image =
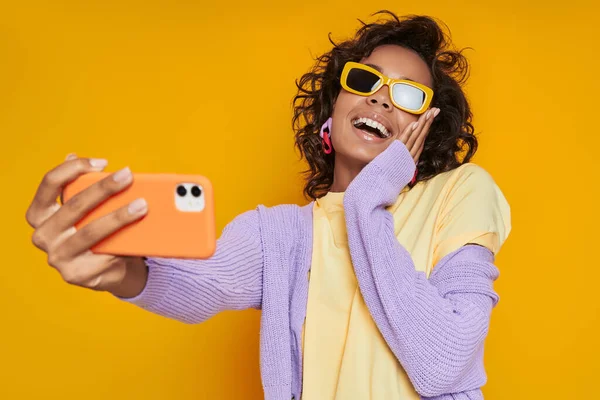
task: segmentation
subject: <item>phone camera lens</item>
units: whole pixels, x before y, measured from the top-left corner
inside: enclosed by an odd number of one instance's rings
[[[179,185],[177,188],[177,194],[182,197],[183,197],[187,194],[187,190],[186,189],[183,185]]]
[[[197,186],[193,186],[191,190],[192,195],[195,197],[200,197],[201,193],[201,189]]]

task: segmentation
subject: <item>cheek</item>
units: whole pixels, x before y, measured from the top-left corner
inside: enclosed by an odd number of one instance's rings
[[[405,112],[401,110],[396,110],[398,111],[398,115],[396,119],[396,123],[398,127],[398,134],[400,134],[411,124],[419,119],[419,115],[416,115]]]
[[[364,97],[352,94],[342,90],[338,96],[334,104],[333,111],[333,116],[346,117],[351,111],[351,110],[358,106],[361,101],[364,101]]]
[[[332,137],[339,130],[344,130],[339,128],[343,128],[345,122],[347,122],[347,119],[351,111],[359,105],[360,101],[364,101],[363,97],[359,96],[346,92],[342,90],[338,96],[334,105],[332,115],[333,120],[332,133]]]

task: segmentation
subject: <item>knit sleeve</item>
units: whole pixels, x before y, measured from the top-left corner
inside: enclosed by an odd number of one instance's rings
[[[439,261],[429,279],[423,272],[416,271],[410,253],[400,244],[395,235],[393,217],[386,207],[393,204],[402,189],[410,180],[414,171],[414,163],[406,147],[401,142],[394,142],[391,146],[365,167],[349,186],[344,198],[344,205],[349,247],[355,272],[363,298],[378,328],[409,377],[416,391],[423,397],[433,397],[461,393],[467,396],[476,395],[486,380],[483,362],[483,345],[488,331],[491,311],[497,299],[492,285],[499,273],[493,263],[493,253],[484,247],[470,245],[462,247]]]
[[[156,314],[187,323],[197,323],[205,321],[220,311],[229,310],[238,310],[261,307],[262,291],[263,251],[257,211],[249,211],[237,217],[227,225],[217,243],[216,251],[211,258],[199,260],[152,258],[147,258],[148,278],[145,288],[139,295],[133,298],[121,298],[121,300],[131,303]]]

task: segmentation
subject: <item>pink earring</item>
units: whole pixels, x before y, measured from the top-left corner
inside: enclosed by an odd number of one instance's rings
[[[331,153],[333,148],[332,147],[330,137],[331,139],[331,131],[332,119],[331,117],[327,119],[327,120],[322,126],[320,130],[320,137],[322,138],[324,151],[325,154],[329,154]]]

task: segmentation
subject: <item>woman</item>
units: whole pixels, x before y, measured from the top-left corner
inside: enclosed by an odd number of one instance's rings
[[[223,310],[261,308],[261,374],[266,399],[345,399],[482,398],[481,387],[487,381],[483,365],[483,347],[493,306],[499,301],[492,285],[499,273],[492,262],[511,229],[509,206],[490,175],[470,161],[477,148],[469,106],[461,87],[467,73],[467,62],[461,54],[452,50],[440,27],[429,17],[400,18],[386,11],[388,18],[362,27],[353,39],[334,45],[299,82],[293,118],[297,145],[309,164],[305,192],[314,201],[306,206],[286,205],[249,211],[235,218],[222,232],[215,255],[207,260],[182,260],[94,255],[89,247],[114,231],[144,216],[148,208],[142,199],[76,232],[72,226],[97,204],[131,184],[131,172],[125,168],[73,198],[61,207],[55,201],[65,184],[84,173],[105,168],[106,160],[68,157],[66,161],[46,174],[28,211],[27,220],[35,228],[33,243],[48,254],[49,263],[71,284],[108,292],[147,310],[188,323],[200,323]]]

